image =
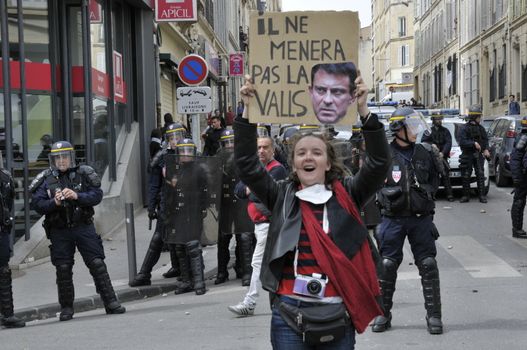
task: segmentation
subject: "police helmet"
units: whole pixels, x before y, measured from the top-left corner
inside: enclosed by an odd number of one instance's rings
[[[257,128],[257,133],[258,137],[269,137],[269,131],[266,125],[262,123],[258,123]]]
[[[285,130],[282,136],[282,143],[285,144],[289,144],[293,136],[299,133],[299,130],[295,127],[293,126]]]
[[[47,134],[45,134],[40,138],[40,142],[41,146],[46,147],[46,146],[49,147],[53,144],[53,141],[51,135]]]
[[[180,140],[177,144],[176,149],[176,153],[179,155],[192,156],[196,156],[197,151],[196,146],[193,140],[189,138],[185,138]]]
[[[404,127],[409,131],[415,135],[419,134],[421,132],[429,130],[429,128],[421,114],[417,112],[411,107],[400,107],[395,110],[392,114],[389,120],[389,128],[392,133],[395,134]]]
[[[476,120],[477,118],[482,116],[482,110],[481,106],[477,105],[472,105],[474,106],[470,106],[468,112],[468,120]]]
[[[358,123],[353,125],[352,126],[352,136],[358,135],[362,133],[362,125]]]
[[[168,142],[172,140],[178,141],[184,138],[185,136],[186,130],[181,123],[172,123],[166,128],[165,133],[165,137]]]
[[[319,125],[302,124],[299,128],[299,131],[301,134],[316,133],[320,132],[320,129]]]
[[[73,147],[70,142],[66,141],[58,141],[53,144],[50,151],[49,156],[48,154],[50,166],[53,169],[57,169],[63,172],[76,166],[75,161],[75,152]]]
[[[223,131],[220,138],[220,143],[222,148],[229,148],[229,149],[234,147],[234,131],[232,130],[227,130],[227,129]]]
[[[431,119],[432,121],[439,120],[437,121],[442,121],[444,118],[443,114],[439,111],[435,111],[434,112],[433,111],[431,115]]]
[[[527,116],[525,117],[523,117],[521,121],[521,132],[523,133],[527,133]]]

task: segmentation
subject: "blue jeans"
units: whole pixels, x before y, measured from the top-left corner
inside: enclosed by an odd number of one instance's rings
[[[301,335],[294,332],[282,318],[277,307],[273,305],[272,309],[271,330],[271,342],[274,350],[353,350],[355,343],[355,328],[351,325],[343,338],[337,341],[318,346],[310,346],[304,343]],[[302,307],[303,306],[309,306],[309,303],[298,301],[281,295],[280,300],[284,302]]]

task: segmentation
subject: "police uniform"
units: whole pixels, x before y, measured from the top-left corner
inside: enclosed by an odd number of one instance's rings
[[[441,154],[439,161],[440,161],[442,170],[440,174],[446,191],[447,199],[450,201],[454,201],[452,189],[450,181],[449,172],[450,169],[448,161],[452,145],[452,137],[449,130],[440,124],[433,123],[430,135],[423,135],[422,142],[426,142],[435,145]],[[443,120],[443,115],[433,114],[431,118],[433,122]]]
[[[75,249],[78,249],[94,280],[97,291],[100,295],[108,314],[124,313],[125,309],[117,300],[104,260],[105,256],[101,238],[96,232],[93,222],[94,206],[100,203],[103,196],[100,179],[94,169],[87,165],[75,166],[73,148],[69,142],[61,141],[53,144],[50,154],[50,168],[43,171],[34,179],[29,189],[32,194],[32,208],[40,214],[45,215],[44,226],[47,235],[51,242],[50,249],[51,260],[56,269],[57,282],[59,301],[61,308],[60,321],[70,320],[73,316],[74,288],[72,277]],[[76,192],[77,200],[66,199],[63,194],[66,188]],[[60,163],[59,157],[69,157],[69,165],[62,169],[56,164]],[[55,199],[56,193],[62,194],[59,205]]]
[[[461,128],[460,135],[460,140],[459,144],[462,152],[460,158],[460,167],[462,175],[463,195],[460,202],[464,203],[470,201],[470,180],[473,168],[476,175],[477,185],[480,202],[487,203],[485,191],[484,162],[483,152],[488,149],[488,138],[484,127],[480,125],[477,118],[482,116],[481,107],[474,106],[469,109],[469,121]],[[476,141],[480,146],[481,150],[477,150],[475,145]]]
[[[10,240],[9,236],[12,228],[13,222],[11,214],[14,204],[14,187],[13,180],[10,173],[4,169],[0,169],[0,312],[2,315],[0,321],[2,326],[9,328],[17,328],[25,326],[26,323],[14,316],[14,310],[12,290],[12,280],[11,271],[9,267],[9,262],[11,254]]]
[[[527,234],[523,228],[523,223],[524,209],[526,204],[527,188],[527,117],[524,117],[521,122],[522,126],[522,131],[516,142],[513,150],[511,154],[511,159],[510,164],[514,187],[514,194],[513,203],[511,208],[512,230],[512,234],[514,238],[527,238]]]
[[[163,206],[166,242],[175,243],[175,250],[181,273],[180,280],[176,282],[175,294],[187,293],[193,290],[196,295],[202,295],[206,293],[206,288],[204,276],[204,264],[200,239],[203,232],[203,220],[207,213],[208,200],[207,195],[207,180],[206,169],[193,159],[188,161],[181,161],[182,157],[195,158],[197,151],[193,140],[184,138],[177,143],[176,149],[177,161],[174,156],[166,160],[165,164],[166,178],[163,198],[165,202]]]
[[[392,163],[385,185],[378,193],[378,198],[382,211],[382,220],[375,235],[382,258],[382,268],[379,275],[384,311],[384,316],[377,316],[371,329],[375,332],[382,332],[391,327],[391,309],[393,304],[392,300],[395,289],[397,270],[403,259],[403,246],[407,236],[415,261],[420,273],[424,296],[428,331],[433,334],[442,333],[440,292],[439,285],[439,274],[435,258],[437,253],[435,243],[438,233],[433,221],[433,217],[435,205],[434,196],[438,186],[438,173],[431,146],[427,144],[416,144],[409,141],[407,121],[415,115],[413,109],[404,107],[396,110],[392,115],[390,127],[396,138],[391,143]],[[403,129],[405,135],[402,139],[398,133]],[[396,140],[403,140],[402,144]]]
[[[153,158],[150,164],[148,215],[150,221],[156,220],[156,226],[139,272],[129,284],[132,287],[142,286],[151,284],[151,271],[158,261],[160,257],[164,244],[163,240],[164,224],[162,219],[158,219],[158,212],[162,214],[163,210],[161,206],[163,202],[162,197],[163,169],[165,165],[165,159],[168,154],[175,154],[175,151],[170,148],[160,150]],[[169,144],[173,138],[177,141],[184,138],[186,129],[179,123],[174,123],[167,126],[165,130],[165,138]],[[168,278],[176,277],[180,275],[180,269],[174,245],[169,245],[171,264],[170,270],[163,274],[163,277]]]
[[[219,222],[219,229],[217,249],[217,255],[218,271],[217,276],[214,282],[216,285],[226,282],[229,276],[228,269],[228,263],[230,259],[230,253],[229,246],[234,233],[236,243],[235,254],[236,258],[235,267],[236,274],[242,281],[242,286],[249,286],[251,278],[252,270],[251,263],[253,251],[254,235],[254,226],[247,215],[246,208],[246,201],[236,198],[234,194],[234,189],[239,179],[236,173],[236,167],[234,163],[234,132],[231,130],[224,130],[220,139],[221,148],[217,154],[222,160],[222,191]],[[259,125],[257,129],[259,137],[267,136],[267,128],[263,125]]]

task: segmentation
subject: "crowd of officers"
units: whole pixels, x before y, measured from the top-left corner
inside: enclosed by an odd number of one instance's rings
[[[142,265],[131,286],[151,285],[151,273],[165,245],[170,252],[171,268],[163,277],[177,277],[176,295],[193,291],[198,295],[206,293],[202,247],[206,222],[216,222],[217,237],[211,239],[218,244],[217,257],[218,271],[214,284],[220,284],[228,281],[229,246],[234,235],[236,243],[234,269],[243,286],[249,286],[254,278],[251,264],[255,247],[255,226],[268,222],[270,213],[239,180],[234,161],[234,135],[232,130],[223,127],[220,117],[212,116],[210,127],[202,134],[205,144],[203,153],[199,152],[183,124],[169,122],[160,130],[152,134],[148,211],[150,222],[156,220],[155,228]],[[366,225],[377,228],[374,235],[380,255],[378,276],[382,292],[383,315],[376,318],[372,326],[373,332],[383,332],[391,327],[392,310],[398,268],[402,261],[404,240],[408,238],[422,281],[428,331],[432,334],[442,334],[440,286],[435,241],[440,234],[433,222],[436,192],[441,180],[444,184],[447,200],[453,201],[448,161],[452,144],[451,134],[442,124],[442,115],[431,115],[432,127],[428,130],[422,116],[409,107],[400,107],[391,115],[389,128],[394,138],[390,145],[392,160],[384,186],[377,194],[377,205],[361,211]],[[67,321],[73,318],[74,287],[72,279],[75,247],[79,251],[92,276],[108,314],[120,314],[126,311],[117,299],[104,261],[105,257],[101,239],[93,224],[94,208],[102,199],[100,176],[89,166],[76,164],[73,146],[67,140],[53,143],[49,155],[50,167],[39,174],[30,185],[33,209],[45,216],[44,227],[50,242],[51,261],[56,268],[56,280],[61,308],[60,321]],[[308,125],[292,126],[284,131],[277,143],[271,138],[269,126],[261,125],[257,128],[259,137],[269,139],[273,151],[259,157],[270,173],[277,166],[276,179],[285,178],[289,172],[288,159],[291,142],[297,133],[324,133],[332,142],[338,157],[352,175],[357,173],[364,159],[364,141],[360,125],[353,125],[351,139],[345,140],[333,138],[337,133],[333,128]],[[7,327],[23,327],[25,323],[14,315],[11,274],[8,263],[11,252],[9,246],[14,196],[13,178],[3,168],[0,172],[0,297],[1,325]],[[488,143],[485,131],[480,125],[481,109],[476,106],[470,108],[467,122],[460,131],[461,163],[463,186],[462,202],[470,201],[470,179],[473,168],[476,175],[479,201],[487,203],[484,190],[483,157],[489,158]],[[527,238],[522,224],[527,192],[527,118],[523,118],[521,134],[510,159],[515,190],[511,213],[513,237]],[[418,135],[423,133],[422,143],[416,143]],[[259,247],[257,254],[263,255],[263,247]]]

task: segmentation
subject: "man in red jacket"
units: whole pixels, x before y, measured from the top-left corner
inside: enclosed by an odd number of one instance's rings
[[[261,287],[260,276],[260,271],[268,233],[269,225],[269,219],[271,212],[252,194],[250,189],[241,182],[239,182],[235,190],[236,196],[240,198],[248,198],[249,202],[247,210],[249,215],[255,226],[256,246],[253,255],[251,264],[253,269],[249,289],[243,301],[236,305],[227,307],[229,310],[239,316],[248,316],[253,315],[258,295],[258,291]],[[269,173],[276,181],[284,179],[288,176],[285,169],[279,162],[274,159],[274,141],[270,136],[262,137],[257,139],[258,155],[259,159]]]

